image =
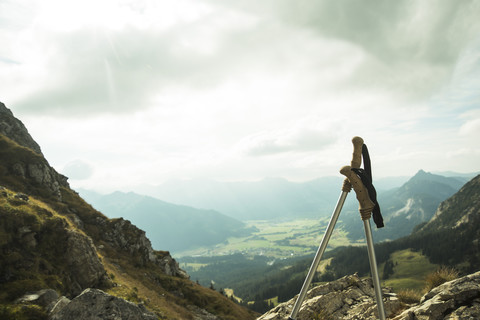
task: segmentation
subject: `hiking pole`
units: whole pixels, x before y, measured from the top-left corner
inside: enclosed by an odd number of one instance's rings
[[[344,181],[342,188],[342,192],[338,200],[335,208],[324,235],[317,251],[301,290],[292,310],[289,320],[295,320],[308,290],[319,263],[325,251],[341,211],[346,198],[351,189],[351,185],[347,177]],[[352,167],[360,167],[362,154],[363,139],[359,137],[354,137],[352,140],[354,147],[351,163]]]
[[[385,314],[382,294],[376,259],[374,249],[372,233],[370,224],[370,220],[375,204],[370,197],[367,189],[359,176],[357,176],[355,168],[348,166],[343,166],[340,171],[341,174],[345,175],[352,185],[359,203],[359,209],[364,225],[369,260],[377,305],[379,319],[385,320]]]

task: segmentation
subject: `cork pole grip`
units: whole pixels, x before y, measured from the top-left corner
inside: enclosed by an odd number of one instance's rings
[[[352,142],[354,147],[352,156],[351,167],[354,168],[360,168],[362,161],[362,149],[364,142],[364,140],[360,137],[356,136],[352,138]]]
[[[356,196],[359,202],[359,210],[362,216],[362,220],[366,220],[370,218],[372,211],[374,207],[374,203],[370,199],[367,191],[365,187],[358,176],[351,170],[351,166],[345,166],[341,168],[340,173],[346,176],[346,177],[350,182],[356,194]]]
[[[360,168],[362,160],[362,149],[364,141],[361,137],[356,136],[352,138],[353,147],[353,151],[351,163],[351,167],[354,168]],[[348,178],[346,178],[343,183],[342,190],[343,192],[347,192],[347,193],[351,191],[352,186]]]

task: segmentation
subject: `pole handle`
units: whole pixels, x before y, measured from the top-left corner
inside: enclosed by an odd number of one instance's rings
[[[364,141],[361,137],[357,136],[356,136],[352,138],[353,147],[354,147],[352,156],[351,167],[354,168],[360,168],[362,161],[362,146],[363,148]]]
[[[354,168],[360,168],[362,161],[362,150],[364,142],[364,141],[361,137],[357,136],[356,136],[352,138],[353,148],[352,158],[351,163],[351,167]],[[342,191],[345,192],[349,193],[351,191],[352,185],[349,180],[350,179],[346,178],[343,183],[342,187]]]
[[[340,173],[348,179],[352,186],[356,194],[356,197],[359,203],[359,210],[362,216],[362,220],[366,220],[370,218],[372,212],[375,205],[370,199],[367,190],[358,176],[351,170],[352,166],[345,166],[340,169]]]

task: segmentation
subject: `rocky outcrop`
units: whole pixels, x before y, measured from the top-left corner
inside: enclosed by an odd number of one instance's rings
[[[476,225],[480,220],[480,175],[478,175],[468,182],[453,196],[442,202],[437,209],[433,218],[419,231],[436,231],[444,229],[455,229],[467,225]]]
[[[480,319],[480,271],[476,273],[445,283],[433,289],[423,296],[419,304],[410,307],[399,301],[393,293],[384,290],[384,304],[387,318],[395,320],[443,320],[466,319],[471,320]],[[355,274],[314,288],[307,292],[307,296],[299,312],[296,320],[318,319],[369,320],[378,319],[373,288],[369,279],[361,279]],[[297,297],[281,304],[258,318],[258,320],[286,320],[289,316]]]
[[[371,279],[361,279],[355,274],[337,280],[314,288],[309,290],[297,316],[297,320],[324,319],[362,319],[369,320],[378,319],[378,313],[375,299],[375,295]],[[258,318],[258,320],[284,320],[288,318],[292,310],[294,304],[297,298],[297,296],[292,299],[279,305],[265,314]],[[397,298],[388,291],[384,291],[384,304],[387,315],[392,315],[401,309],[402,304]]]
[[[480,271],[476,273],[445,283],[433,289],[422,297],[419,305],[409,308],[393,319],[396,320],[431,320],[480,319]]]
[[[117,297],[108,294],[98,289],[86,289],[79,295],[70,301],[63,300],[63,306],[59,306],[53,309],[49,317],[50,320],[96,320],[100,319],[109,320],[123,319],[148,320],[155,320],[159,319],[153,313],[149,311],[142,305],[138,305]]]
[[[153,251],[150,240],[146,237],[145,231],[138,228],[129,221],[122,218],[109,220],[98,217],[98,224],[102,226],[105,231],[103,235],[103,240],[110,245],[127,253],[132,257],[132,261],[139,266],[144,266],[148,263],[153,263],[160,267],[164,273],[171,276],[175,276],[185,278],[189,277],[185,271],[181,269],[176,261],[172,258],[168,252]]]
[[[56,172],[56,170],[49,166],[45,159],[44,161],[26,162],[16,162],[11,165],[10,169],[12,173],[25,179],[30,180],[35,184],[43,186],[45,189],[50,191],[57,199],[61,201],[61,196],[60,187],[68,187],[68,178]]]
[[[14,117],[12,113],[4,104],[0,102],[0,131],[1,145],[0,156],[2,163],[6,170],[3,174],[19,177],[24,180],[25,192],[33,192],[36,194],[40,190],[46,190],[58,200],[62,201],[60,187],[69,187],[68,178],[60,174],[53,168],[48,163],[41,152],[40,148],[30,135],[21,121]]]
[[[71,287],[70,291],[72,295],[78,294],[86,288],[99,286],[107,280],[106,272],[103,265],[98,256],[96,250],[90,237],[84,235],[78,232],[67,230],[67,249],[65,253],[65,260],[67,267],[70,286]]]
[[[24,125],[21,121],[14,117],[13,113],[0,101],[0,133],[8,137],[20,145],[28,148],[34,151],[39,154],[42,154],[40,147],[33,139]]]

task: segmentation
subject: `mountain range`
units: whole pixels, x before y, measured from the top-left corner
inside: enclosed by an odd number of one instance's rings
[[[329,217],[335,206],[343,180],[341,177],[324,177],[310,181],[298,183],[279,178],[268,178],[260,181],[248,182],[221,182],[210,180],[185,180],[171,181],[157,187],[144,189],[145,192],[156,195],[156,197],[129,193],[115,192],[108,195],[103,195],[87,190],[79,190],[80,194],[96,208],[110,217],[122,217],[127,218],[147,232],[155,247],[166,245],[174,252],[192,248],[199,245],[213,246],[224,241],[229,237],[245,236],[256,230],[246,228],[242,221],[251,220],[289,220],[307,218],[320,219]],[[378,200],[382,209],[385,225],[382,229],[374,229],[375,241],[392,240],[410,234],[416,226],[430,220],[439,204],[457,191],[473,175],[452,174],[448,177],[419,170],[413,177],[385,178],[381,180],[378,189]],[[356,199],[353,194],[347,198],[337,226],[348,232],[349,239],[353,242],[364,238]],[[189,235],[193,241],[178,241],[171,238],[175,235]],[[183,204],[176,205],[164,200]],[[395,185],[398,187],[385,189]]]
[[[375,241],[392,240],[410,234],[417,225],[429,221],[433,216],[439,204],[459,190],[474,174],[467,176],[457,176],[447,177],[419,170],[416,174],[401,186],[390,190],[379,192],[377,199],[380,205],[384,221],[385,227],[380,229],[373,228]],[[349,238],[353,240],[362,239],[364,236],[363,229],[358,227],[360,223],[358,211],[356,205],[352,206],[351,201],[345,208],[344,229],[349,232]]]
[[[101,195],[97,193],[85,190],[78,190],[82,197],[90,203],[98,210],[111,218],[126,218],[145,231],[155,249],[167,248],[173,253],[190,249],[200,246],[211,246],[224,241],[229,237],[238,237],[247,236],[256,229],[246,227],[245,223],[222,214],[214,210],[198,209],[192,207],[168,203],[152,197],[140,195],[132,192],[126,193],[118,191],[107,195]]]

